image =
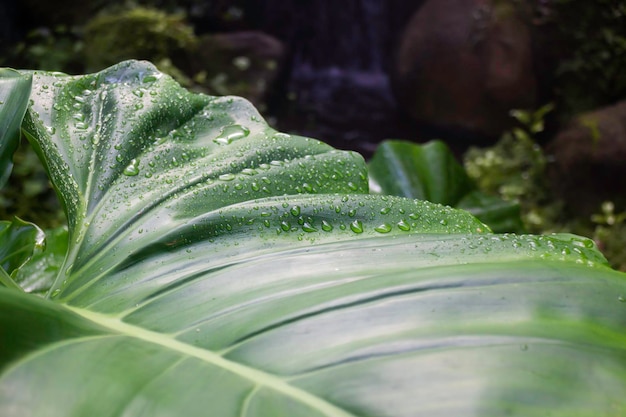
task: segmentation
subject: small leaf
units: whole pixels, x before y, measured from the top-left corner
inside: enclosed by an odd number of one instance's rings
[[[62,227],[55,229],[45,231],[45,250],[36,250],[30,260],[20,268],[15,271],[13,279],[25,292],[43,295],[51,288],[54,279],[59,273],[67,252],[68,246],[68,232],[66,227]]]
[[[16,217],[12,222],[4,221],[0,222],[0,254],[0,268],[9,275],[4,277],[0,281],[3,285],[7,286],[16,287],[15,281],[9,281],[9,276],[13,277],[22,266],[28,262],[35,253],[43,251],[45,243],[44,233],[37,227],[34,224],[23,221]]]

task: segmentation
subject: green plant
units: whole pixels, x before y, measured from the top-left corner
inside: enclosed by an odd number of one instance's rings
[[[519,205],[515,202],[506,201],[480,191],[469,177],[447,146],[442,141],[432,141],[424,145],[418,145],[407,141],[387,140],[378,147],[368,166],[371,192],[419,199],[460,208],[470,212],[496,232],[524,232],[524,227],[521,221]]]
[[[22,129],[41,157],[67,211],[68,231],[47,232],[47,250],[8,239],[0,247],[20,247],[4,279],[12,288],[0,287],[0,415],[95,416],[134,415],[298,416],[533,415],[576,416],[620,415],[626,413],[625,275],[609,269],[590,239],[569,235],[539,236],[493,234],[469,213],[422,201],[368,194],[367,169],[358,154],[337,151],[318,141],[279,133],[269,128],[249,103],[235,97],[216,98],[189,93],[147,63],[126,62],[96,74],[74,77],[34,72],[33,91]]]
[[[551,201],[546,180],[546,157],[541,148],[535,141],[535,135],[544,129],[544,119],[546,114],[554,109],[551,103],[534,111],[512,110],[511,115],[517,119],[520,125],[503,135],[496,145],[486,148],[470,148],[464,157],[464,165],[468,176],[476,183],[479,190],[489,195],[498,196],[507,201],[519,203],[525,229],[533,233],[539,233],[547,230],[560,213],[557,203]]]
[[[598,243],[598,245],[611,261],[612,266],[622,271],[626,271],[626,253],[623,252],[626,245],[626,211],[615,213],[615,206],[613,202],[607,201],[602,204],[600,213],[593,215],[591,219],[595,226],[593,233],[594,240]]]
[[[57,25],[53,27],[40,27],[29,32],[25,39],[5,51],[0,58],[0,65],[6,65],[19,68],[37,68],[50,71],[79,72],[84,72],[83,46],[82,35],[79,28],[70,27],[66,25]]]

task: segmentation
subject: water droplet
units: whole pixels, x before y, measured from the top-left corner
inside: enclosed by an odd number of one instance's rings
[[[581,238],[575,237],[577,238],[572,238],[571,240],[573,244],[579,247],[589,248],[593,248],[594,247],[594,243],[591,239],[585,238]]]
[[[290,213],[295,217],[299,216],[301,211],[301,210],[299,206],[294,206],[290,209]]]
[[[288,232],[291,228],[290,224],[288,222],[284,221],[282,221],[280,225],[281,229],[286,232],[287,230]]]
[[[46,132],[51,135],[54,135],[56,131],[55,127],[51,126],[47,127],[46,128]]]
[[[618,299],[619,302],[626,302],[626,297],[624,296],[619,296]]]
[[[137,159],[132,159],[129,165],[124,169],[123,174],[127,176],[135,176],[139,174],[139,160]]]
[[[359,220],[354,220],[350,225],[350,229],[355,233],[363,233],[363,226],[361,221]]]
[[[446,226],[448,223],[446,219],[441,219],[439,223],[444,226]]]
[[[329,232],[333,230],[333,226],[328,222],[325,220],[323,220],[322,223],[322,230]]]
[[[356,214],[356,210],[352,209],[348,211],[348,216],[350,217],[354,217]]]
[[[250,132],[248,128],[237,124],[236,124],[223,127],[219,135],[213,140],[216,144],[221,145],[226,145],[231,143],[236,140],[243,138],[249,135]]]
[[[253,169],[247,168],[246,168],[241,171],[241,174],[249,176],[252,176],[257,174],[257,171]]]
[[[384,223],[374,228],[375,231],[379,233],[387,233],[391,231],[392,230],[392,226],[386,223]]]
[[[218,179],[222,181],[231,181],[235,179],[235,175],[231,173],[227,173],[219,175]]]
[[[309,233],[315,232],[319,231],[309,223],[308,222],[304,222],[304,223],[302,226],[302,230]]]
[[[384,215],[388,214],[391,210],[389,207],[385,207],[380,210],[380,213]]]
[[[397,224],[398,228],[403,231],[409,231],[411,227],[410,226],[410,225],[403,220],[400,220]]]

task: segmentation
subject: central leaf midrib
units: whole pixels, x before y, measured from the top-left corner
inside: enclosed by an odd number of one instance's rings
[[[184,343],[166,335],[126,323],[106,315],[66,305],[68,309],[90,321],[108,329],[114,333],[145,341],[182,354],[193,357],[222,368],[250,381],[259,386],[264,386],[281,394],[289,397],[321,412],[326,415],[334,417],[357,417],[352,414],[323,399],[290,384],[278,376],[243,365],[237,362],[231,361],[214,352]]]

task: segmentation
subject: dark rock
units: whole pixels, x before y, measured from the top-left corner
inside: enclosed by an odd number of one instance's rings
[[[282,87],[270,105],[270,112],[277,118],[280,129],[321,139],[339,148],[356,150],[369,155],[379,141],[389,137],[414,138],[415,132],[406,128],[405,117],[399,113],[390,86],[388,74],[394,44],[411,12],[420,4],[422,0],[343,0],[340,8],[335,0],[306,0],[300,1],[264,0],[262,28],[284,39],[288,46],[286,70],[282,79]]]
[[[536,106],[537,84],[533,69],[532,36],[531,30],[524,20],[522,11],[511,2],[484,0],[429,0],[413,16],[406,29],[398,51],[395,70],[392,78],[395,92],[401,107],[415,120],[432,125],[459,129],[496,138],[514,123],[508,113],[515,108],[532,108]]]
[[[548,174],[554,195],[566,201],[568,212],[587,216],[600,210],[600,204],[608,199],[623,208],[626,203],[626,100],[613,106],[604,108],[578,116],[547,145],[547,152],[553,160]]]

